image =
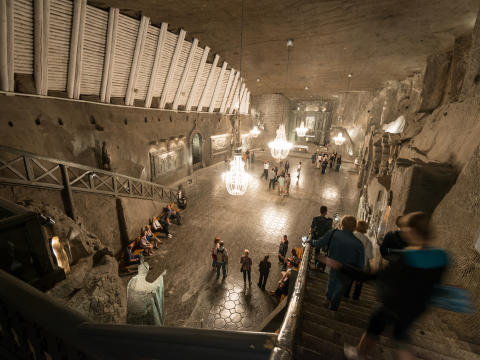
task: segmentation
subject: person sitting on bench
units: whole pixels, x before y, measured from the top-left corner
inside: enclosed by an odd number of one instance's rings
[[[158,249],[159,249],[158,244],[162,244],[164,242],[160,241],[157,237],[155,237],[151,230],[147,225],[145,228],[147,241],[148,241],[155,244],[155,248]]]
[[[153,217],[152,220],[152,224],[151,226],[154,232],[162,232],[163,228],[160,223],[157,219],[158,218]]]
[[[139,264],[139,255],[134,255],[132,251],[133,245],[131,244],[129,244],[125,250],[124,255],[124,260],[125,266],[133,265],[135,264]]]
[[[149,255],[154,254],[153,249],[153,245],[149,242],[147,238],[146,232],[144,229],[141,233],[141,236],[139,244],[140,248],[144,249],[144,251],[145,255]]]
[[[171,218],[175,218],[177,220],[177,224],[180,225],[182,224],[180,222],[182,218],[180,215],[178,211],[172,210],[171,215],[170,219]]]

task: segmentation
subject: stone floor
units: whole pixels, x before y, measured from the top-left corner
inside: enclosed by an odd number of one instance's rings
[[[321,175],[321,170],[311,168],[310,160],[306,155],[297,154],[288,158],[292,171],[301,160],[303,167],[299,181],[293,177],[289,197],[280,197],[277,190],[268,189],[269,180],[259,180],[263,170],[263,160],[267,155],[257,155],[256,163],[247,170],[253,177],[244,196],[230,196],[221,178],[223,168],[221,164],[197,171],[191,175],[192,185],[186,187],[185,192],[188,199],[188,208],[181,213],[184,218],[181,226],[173,224],[171,228],[173,239],[162,239],[165,243],[147,261],[153,268],[146,279],[152,281],[165,270],[165,325],[234,330],[254,330],[278,304],[278,300],[258,288],[258,264],[265,254],[269,254],[272,266],[266,290],[274,290],[281,275],[277,257],[279,244],[284,233],[289,237],[289,248],[301,245],[301,237],[307,235],[312,217],[317,216],[321,205],[327,205],[330,218],[337,212],[341,216],[347,214],[356,215],[358,200],[356,184],[358,175],[353,164],[344,163],[338,173],[328,169],[326,175]],[[216,235],[223,240],[228,251],[230,264],[227,279],[218,281],[212,269],[211,249]],[[244,285],[239,261],[245,249],[249,249],[254,265],[252,269],[252,286]],[[136,272],[122,277],[125,286]]]

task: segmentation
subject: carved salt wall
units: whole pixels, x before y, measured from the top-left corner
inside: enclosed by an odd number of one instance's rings
[[[185,168],[185,151],[183,141],[182,142],[170,144],[168,147],[162,147],[159,149],[151,149],[150,154],[151,172],[152,176],[151,180],[152,182],[181,169]]]
[[[210,137],[211,147],[211,151],[210,156],[212,157],[216,155],[227,153],[229,151],[230,139],[230,134],[224,134],[220,135],[212,136]]]

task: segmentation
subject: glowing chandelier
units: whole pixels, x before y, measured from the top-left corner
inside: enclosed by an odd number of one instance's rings
[[[260,132],[256,126],[255,126],[253,130],[250,131],[251,136],[255,138],[259,136],[258,135],[260,134]]]
[[[335,143],[335,145],[342,145],[346,139],[346,138],[343,137],[341,131],[336,138],[335,136],[333,139]]]
[[[277,132],[276,138],[274,142],[271,142],[267,145],[271,148],[271,153],[274,158],[280,160],[284,159],[288,156],[290,149],[294,146],[286,140],[285,128],[285,124],[281,123]]]
[[[299,128],[296,128],[297,135],[300,137],[301,137],[305,136],[308,130],[304,125],[304,121],[301,121],[301,124]]]
[[[250,180],[250,176],[245,172],[243,160],[242,162],[241,158],[241,154],[235,153],[233,163],[230,170],[222,175],[222,178],[226,185],[228,192],[232,195],[243,195],[247,188]]]

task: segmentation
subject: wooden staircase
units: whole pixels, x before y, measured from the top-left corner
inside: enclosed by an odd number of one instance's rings
[[[378,303],[374,283],[363,285],[362,294],[359,300],[351,300],[344,298],[335,320],[333,317],[334,313],[327,308],[325,295],[328,281],[328,275],[316,269],[313,261],[311,261],[307,279],[305,299],[303,306],[303,320],[297,358],[302,360],[339,359],[344,359],[343,350],[344,342],[355,346],[359,341],[367,326],[371,314]],[[424,315],[414,323],[410,333],[410,350],[416,359],[441,360],[467,360],[480,359],[480,337],[461,334],[432,313]],[[397,358],[395,353],[396,345],[389,330],[381,336],[378,344],[367,359],[388,360]]]

